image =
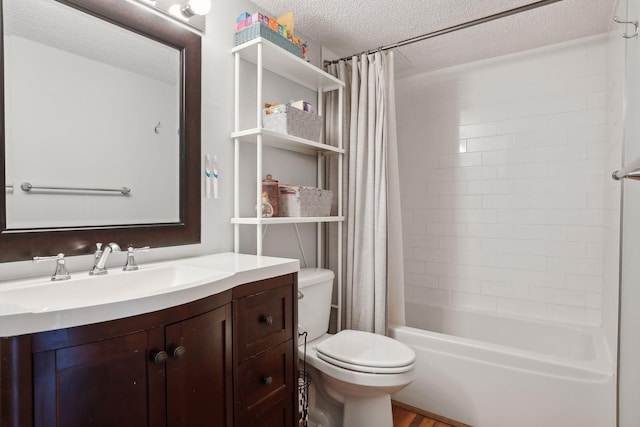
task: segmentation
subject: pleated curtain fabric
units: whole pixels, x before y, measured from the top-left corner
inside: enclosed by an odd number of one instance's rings
[[[330,65],[327,71],[346,82],[343,144],[346,151],[344,163],[345,207],[346,223],[344,237],[344,324],[346,328],[386,334],[388,323],[404,324],[404,293],[402,245],[402,233],[397,155],[393,61],[393,52],[369,54]],[[335,141],[338,97],[330,95],[326,101],[327,142]],[[335,186],[338,182],[329,182],[329,186]],[[329,239],[337,237],[329,232]],[[337,260],[329,258],[329,265]],[[329,168],[336,166],[330,162]]]

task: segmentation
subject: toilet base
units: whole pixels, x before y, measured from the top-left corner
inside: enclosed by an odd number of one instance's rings
[[[390,395],[386,395],[373,398],[358,398],[349,396],[345,396],[344,400],[343,427],[349,426],[358,427],[356,426],[379,427],[393,427],[392,408]]]
[[[341,399],[337,400],[328,394],[322,382],[321,375],[314,367],[307,366],[307,370],[311,376],[311,382],[309,392],[309,427],[342,427],[343,408]]]

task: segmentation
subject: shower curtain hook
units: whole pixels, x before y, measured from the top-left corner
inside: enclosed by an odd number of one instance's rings
[[[614,22],[621,24],[630,24],[634,25],[635,30],[634,34],[630,35],[629,36],[626,32],[622,34],[622,37],[626,39],[635,38],[637,38],[639,33],[639,22],[637,21],[623,21],[621,20],[616,16],[613,18]]]

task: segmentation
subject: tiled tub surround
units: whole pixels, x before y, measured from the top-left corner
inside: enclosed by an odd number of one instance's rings
[[[606,128],[607,58],[606,39],[593,37],[402,79],[397,82],[398,129],[404,235],[406,297],[413,302],[452,306],[589,325],[600,325],[602,316],[605,191]]]

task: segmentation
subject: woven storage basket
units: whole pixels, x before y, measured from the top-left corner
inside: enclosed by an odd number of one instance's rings
[[[261,37],[266,39],[302,59],[302,50],[301,46],[295,44],[267,26],[262,23],[258,22],[235,33],[235,44],[236,46],[256,38]]]
[[[320,141],[322,126],[322,117],[312,113],[290,106],[283,106],[283,108],[270,114],[266,114],[267,109],[263,110],[263,128],[273,130],[317,142]]]
[[[280,190],[279,205],[279,215],[286,217],[324,217],[330,215],[332,199],[332,190],[323,190],[312,187],[281,185],[279,189]]]

